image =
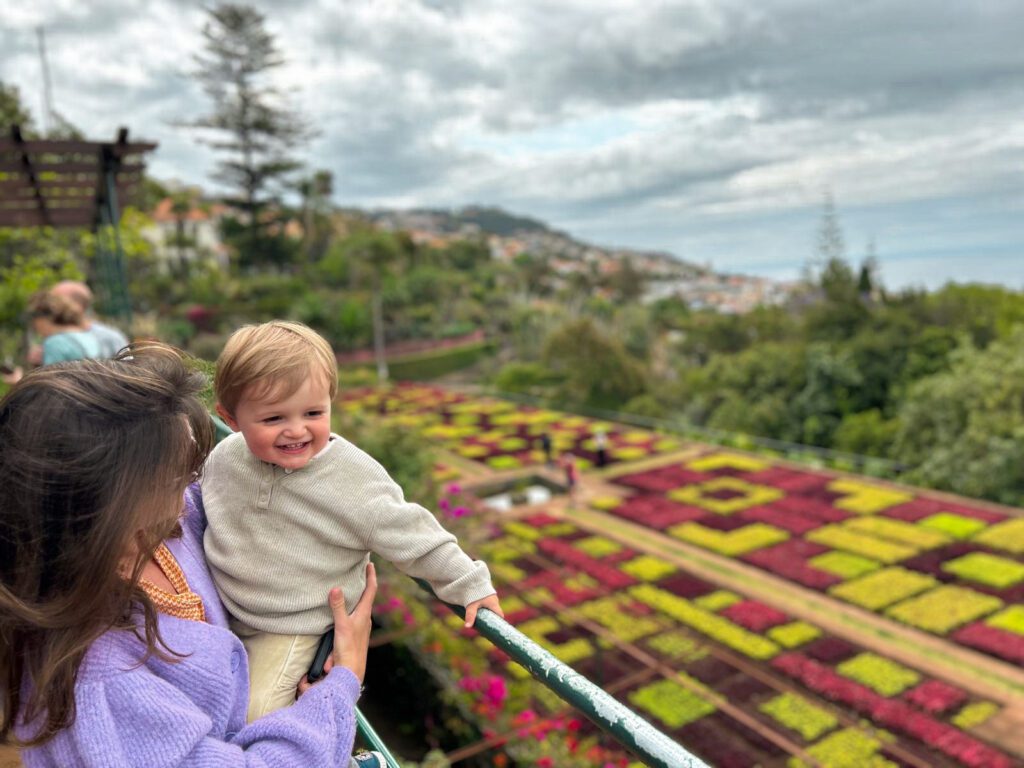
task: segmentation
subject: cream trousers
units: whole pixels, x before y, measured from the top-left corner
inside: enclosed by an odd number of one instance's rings
[[[307,672],[315,654],[321,635],[285,635],[262,632],[248,627],[233,619],[230,625],[232,630],[241,640],[247,652],[249,667],[250,693],[247,719],[251,722],[265,715],[292,704],[296,700],[298,683]]]

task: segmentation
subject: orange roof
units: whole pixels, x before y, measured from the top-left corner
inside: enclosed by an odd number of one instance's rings
[[[228,208],[221,204],[213,204],[204,208],[200,207],[193,202],[191,207],[182,218],[186,221],[204,221],[222,215]],[[180,217],[173,212],[174,200],[168,197],[159,201],[152,211],[151,216],[156,223],[177,222]]]

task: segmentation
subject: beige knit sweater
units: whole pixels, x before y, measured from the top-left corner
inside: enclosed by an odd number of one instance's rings
[[[408,575],[426,579],[443,601],[464,605],[495,593],[486,564],[470,559],[427,509],[404,500],[403,492],[377,461],[345,439],[333,434],[328,447],[304,467],[293,472],[259,460],[248,449],[241,434],[234,434],[220,443],[207,460],[201,482],[203,500],[208,519],[203,545],[217,589],[229,612],[242,623],[256,630],[281,634],[318,634],[333,623],[326,596],[333,586],[342,586],[349,612],[354,608],[365,586],[365,567],[371,551],[388,560]]]

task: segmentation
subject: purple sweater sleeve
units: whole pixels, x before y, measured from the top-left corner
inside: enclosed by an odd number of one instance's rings
[[[142,666],[105,680],[78,686],[76,699],[78,710],[77,722],[40,748],[26,751],[23,757],[26,768],[174,768],[204,768],[300,766],[331,768],[347,764],[353,745],[355,731],[354,706],[359,694],[359,682],[349,670],[338,667],[291,706],[264,717],[225,739],[210,735],[217,728],[208,715],[194,705],[185,692],[149,672]]]

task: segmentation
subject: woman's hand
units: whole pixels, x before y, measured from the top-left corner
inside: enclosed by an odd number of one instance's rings
[[[324,677],[335,665],[349,668],[361,683],[364,679],[371,626],[371,615],[372,605],[377,589],[377,581],[374,565],[368,562],[366,573],[366,586],[354,610],[349,615],[346,611],[343,591],[339,588],[334,588],[330,591],[328,601],[334,616],[334,651],[324,662]],[[304,675],[298,686],[298,695],[302,695],[315,684],[310,682]]]
[[[492,594],[482,599],[470,603],[466,606],[465,619],[465,628],[471,628],[474,624],[476,619],[477,613],[480,608],[487,608],[504,619],[504,614],[500,606],[498,598],[496,594]]]
[[[364,678],[371,626],[371,615],[372,605],[377,589],[377,579],[373,563],[368,563],[366,573],[366,586],[357,604],[351,614],[347,614],[343,591],[338,588],[332,589],[329,596],[329,603],[334,614],[335,629],[333,658],[333,666],[341,666],[349,668],[361,682]]]

